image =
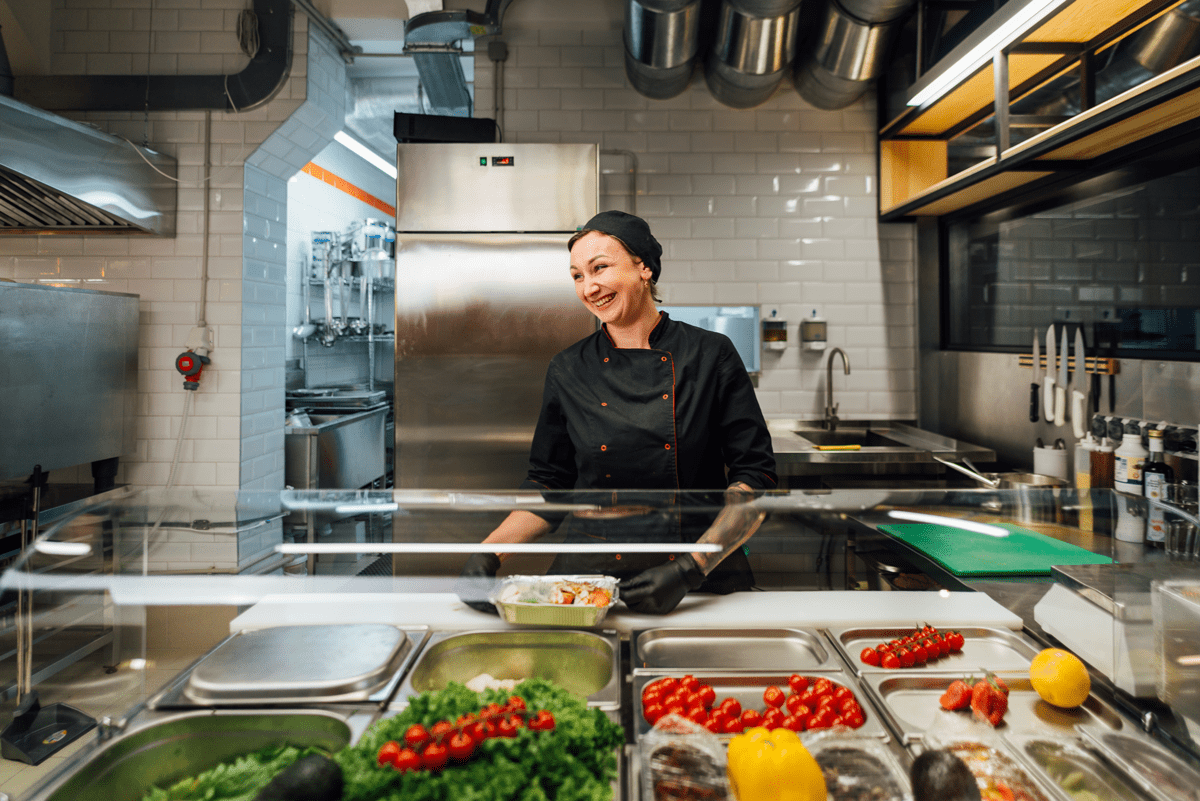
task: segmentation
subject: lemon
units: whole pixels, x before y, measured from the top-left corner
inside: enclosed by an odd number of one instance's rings
[[[1062,649],[1049,648],[1041,651],[1032,661],[1030,668],[1030,680],[1034,689],[1042,699],[1056,706],[1066,708],[1074,708],[1084,703],[1090,692],[1090,677],[1084,664],[1078,657]]]

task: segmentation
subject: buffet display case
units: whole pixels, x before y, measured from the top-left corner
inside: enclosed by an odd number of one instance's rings
[[[643,797],[638,746],[652,728],[645,695],[657,681],[690,677],[747,711],[768,712],[771,687],[785,694],[797,676],[853,702],[862,720],[848,714],[831,726],[808,720],[801,738],[828,757],[827,782],[870,761],[902,798],[911,792],[903,774],[925,746],[940,693],[962,675],[997,670],[1011,687],[1010,712],[990,745],[1029,775],[1047,800],[1071,801],[1053,773],[1064,760],[1090,758],[1124,794],[1161,801],[1163,792],[1132,773],[1128,757],[1136,748],[1184,771],[1197,765],[1193,620],[1197,606],[1191,565],[1145,543],[1137,554],[1116,533],[1118,505],[1110,492],[1058,490],[1010,491],[943,490],[775,492],[727,506],[723,493],[627,492],[248,491],[144,490],[107,497],[55,522],[0,579],[0,590],[21,595],[31,613],[17,623],[26,637],[73,624],[52,612],[72,603],[96,607],[119,635],[119,652],[97,668],[84,691],[34,685],[44,701],[67,700],[97,722],[28,799],[142,798],[146,793],[279,742],[336,754],[372,743],[380,727],[427,709],[427,699],[461,685],[504,694],[531,678],[561,687],[623,732],[611,781],[618,799]],[[963,573],[947,555],[987,537],[1025,543],[1036,535],[1085,553],[1092,568],[1156,576],[1137,595],[1115,592],[1109,601],[1123,607],[1146,606],[1151,647],[1128,650],[1129,615],[1095,616],[1091,627],[1107,627],[1108,658],[1157,675],[1154,696],[1132,694],[1092,664],[1092,693],[1081,708],[1053,710],[1029,686],[1028,665],[1041,648],[1063,643],[1035,621],[1031,607],[1063,588],[1088,604],[1101,605],[1055,572],[1057,565],[1010,567],[994,546],[990,563]],[[627,604],[624,591],[597,627],[518,626],[471,608],[507,575],[553,575],[559,560],[595,559],[637,570],[681,556],[733,555],[753,576],[749,589],[725,594],[690,592],[669,615],[643,615]],[[211,574],[178,565],[182,547],[199,553],[249,529],[272,555],[349,554],[390,559],[390,575]],[[149,619],[163,607],[233,608],[228,634],[188,662],[173,661]],[[859,652],[916,626],[959,630],[963,647],[939,661],[892,670],[862,662]],[[854,548],[876,534],[931,579],[927,592],[862,591]],[[393,534],[391,543],[299,543],[285,541],[276,522],[296,512],[359,517]],[[511,513],[539,515],[551,531],[537,542],[483,545],[483,538]],[[460,574],[472,553],[510,553],[495,579],[467,582]],[[980,578],[1023,591],[1025,606],[1009,608],[970,584]],[[1041,513],[1015,524],[1002,510],[1032,506]],[[1173,521],[1194,522],[1186,511],[1167,510]],[[167,748],[186,753],[167,760]]]

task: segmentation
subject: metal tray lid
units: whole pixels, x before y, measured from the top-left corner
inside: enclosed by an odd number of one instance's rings
[[[311,702],[341,700],[352,694],[367,694],[390,679],[412,645],[405,632],[393,626],[382,624],[334,624],[305,626],[285,626],[243,632],[221,644],[191,672],[182,693],[192,701],[209,704],[259,702],[268,703],[301,699]]]

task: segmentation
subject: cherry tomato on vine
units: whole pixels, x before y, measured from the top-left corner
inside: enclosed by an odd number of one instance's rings
[[[414,724],[407,729],[404,736],[404,742],[411,748],[416,748],[430,738],[429,734],[423,726],[419,724]]]
[[[450,757],[456,761],[463,762],[467,761],[475,750],[476,743],[470,736],[464,732],[460,731],[450,737],[447,746]]]
[[[379,750],[377,757],[377,761],[380,766],[393,764],[401,749],[400,743],[394,741],[387,741]]]
[[[880,662],[880,657],[879,652],[872,648],[863,648],[860,654],[860,660],[864,663],[871,666],[879,666]]]
[[[432,770],[437,770],[445,766],[449,758],[449,750],[445,745],[435,742],[431,742],[421,751],[420,758],[421,765],[426,768]]]
[[[403,772],[411,772],[419,770],[422,765],[421,757],[412,748],[402,748],[398,753],[392,763],[393,767],[398,771]]]

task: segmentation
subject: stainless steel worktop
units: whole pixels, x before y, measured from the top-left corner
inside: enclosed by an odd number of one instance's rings
[[[946,468],[935,460],[933,456],[959,462],[965,457],[976,463],[995,462],[996,454],[990,449],[933,433],[903,422],[883,420],[861,421],[840,421],[834,431],[826,431],[821,420],[772,419],[768,423],[779,473],[783,475],[804,475],[866,473],[943,473]],[[829,446],[853,448],[848,450],[826,450]]]

